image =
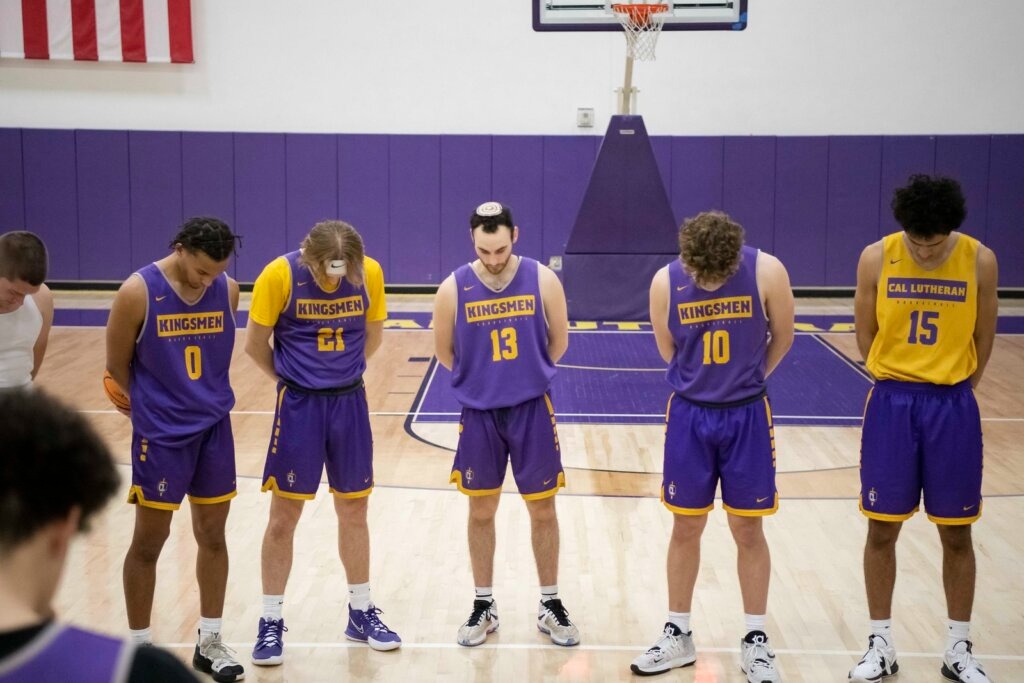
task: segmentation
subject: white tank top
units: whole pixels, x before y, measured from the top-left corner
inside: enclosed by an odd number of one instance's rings
[[[41,330],[43,321],[42,316],[32,296],[26,296],[22,306],[10,313],[0,314],[0,388],[20,387],[30,385],[32,380],[31,374],[34,364],[33,348]]]

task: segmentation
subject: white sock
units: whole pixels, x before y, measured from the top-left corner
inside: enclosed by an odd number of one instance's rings
[[[684,613],[669,611],[668,614],[668,621],[676,626],[684,633],[690,633],[690,625],[691,613]]]
[[[970,622],[965,622],[948,620],[947,625],[947,650],[952,650],[955,644],[960,641],[969,641],[969,636]]]
[[[222,622],[222,618],[206,618],[201,616],[199,622],[199,636],[200,640],[221,632]]]
[[[894,640],[892,630],[892,618],[888,619],[882,620],[870,620],[871,631],[872,635],[881,636],[889,646],[894,648]]]
[[[129,635],[131,642],[137,645],[152,644],[152,638],[150,628],[148,628],[135,630],[133,629],[129,629]]]
[[[349,603],[352,609],[362,611],[366,611],[371,606],[371,596],[370,585],[368,582],[360,584],[349,584]]]
[[[493,587],[475,587],[475,599],[480,600],[493,601]]]
[[[540,599],[543,604],[546,601],[558,598],[558,584],[540,587],[541,597]]]
[[[759,631],[765,633],[766,617],[764,614],[759,615],[745,614],[744,615],[747,633],[754,631]]]
[[[262,615],[265,620],[281,620],[283,617],[283,595],[268,595],[264,594],[262,597]]]

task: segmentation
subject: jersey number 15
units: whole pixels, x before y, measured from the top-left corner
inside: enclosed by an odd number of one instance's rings
[[[933,345],[937,342],[938,326],[936,322],[939,316],[939,312],[935,311],[923,311],[915,310],[910,313],[910,330],[908,339],[908,343],[913,344]]]

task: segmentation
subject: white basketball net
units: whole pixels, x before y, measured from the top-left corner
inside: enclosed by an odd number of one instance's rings
[[[639,61],[655,61],[655,52],[657,41],[665,20],[669,16],[668,5],[657,4],[653,5],[641,5],[617,4],[612,7],[618,19],[623,28],[627,43],[627,51],[629,56]]]

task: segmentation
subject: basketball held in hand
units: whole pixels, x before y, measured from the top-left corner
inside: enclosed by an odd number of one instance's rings
[[[103,385],[106,396],[118,411],[127,416],[130,416],[131,405],[129,397],[124,392],[108,371],[104,371]]]

